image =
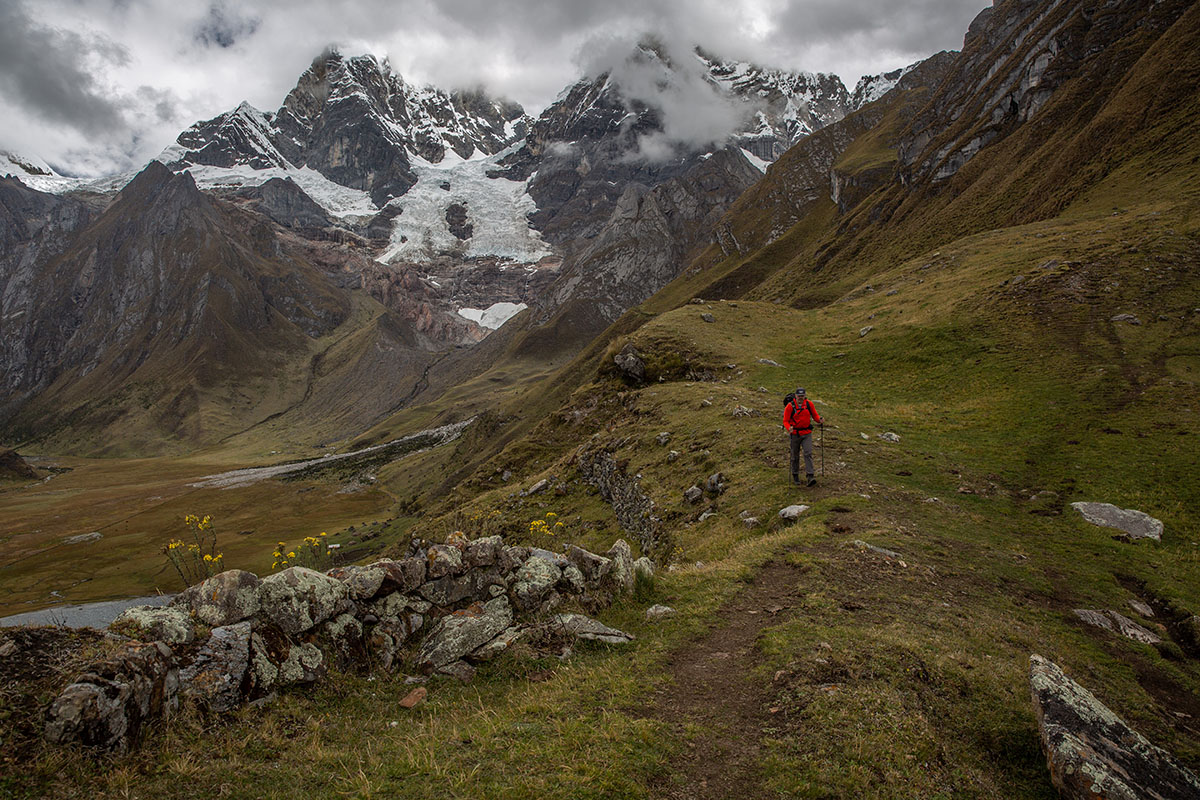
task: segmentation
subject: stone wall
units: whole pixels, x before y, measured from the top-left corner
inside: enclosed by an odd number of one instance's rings
[[[621,463],[616,460],[612,453],[614,446],[590,445],[582,449],[578,455],[579,470],[584,481],[598,489],[603,499],[609,502],[622,529],[637,540],[643,552],[654,553],[660,542],[661,521],[657,515],[654,501],[642,491],[637,477],[628,474]]]
[[[109,628],[131,640],[115,659],[93,665],[54,700],[47,711],[46,736],[53,743],[77,743],[108,750],[125,750],[135,743],[146,721],[169,714],[185,699],[217,713],[265,698],[281,688],[319,681],[332,666],[340,670],[407,669],[470,680],[475,664],[495,657],[524,639],[537,636],[549,626],[567,635],[618,642],[632,638],[580,615],[552,613],[568,599],[589,611],[609,604],[614,596],[632,588],[636,571],[654,572],[649,559],[634,561],[628,544],[620,539],[603,557],[573,546],[564,553],[505,545],[499,536],[471,540],[455,533],[446,544],[415,544],[407,558],[332,569],[325,573],[297,566],[263,578],[238,569],[221,573],[179,594],[168,607],[138,607],[127,610]]]

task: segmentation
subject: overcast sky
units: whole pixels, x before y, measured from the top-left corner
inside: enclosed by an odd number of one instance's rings
[[[331,44],[349,55],[368,52],[389,58],[394,69],[411,82],[448,88],[483,85],[537,113],[585,71],[602,68],[603,54],[620,52],[644,33],[653,33],[678,45],[695,43],[722,57],[750,60],[765,66],[836,73],[851,91],[860,76],[898,68],[943,49],[960,49],[965,29],[987,0],[339,0],[0,0],[0,149],[36,156],[73,175],[108,174],[144,164],[193,122],[215,116],[245,100],[263,110],[275,110],[314,57]]]

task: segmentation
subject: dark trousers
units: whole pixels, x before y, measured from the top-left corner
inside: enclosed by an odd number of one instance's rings
[[[803,452],[806,475],[811,478],[814,474],[814,470],[812,454],[812,431],[806,434],[790,434],[790,459],[791,475],[794,480],[798,480],[799,453]]]

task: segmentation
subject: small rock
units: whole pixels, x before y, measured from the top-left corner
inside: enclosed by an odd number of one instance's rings
[[[650,558],[643,556],[634,561],[633,566],[633,572],[635,577],[640,576],[647,580],[652,579],[655,572],[654,563]]]
[[[732,416],[736,418],[742,418],[759,416],[759,412],[755,409],[750,408],[739,404],[740,405],[735,406],[732,412]]]
[[[663,431],[659,433],[655,438],[656,443],[661,446],[661,445],[665,445],[669,442],[671,437],[671,433]]]
[[[1143,601],[1135,598],[1129,598],[1127,602],[1132,609],[1143,617],[1149,618],[1153,618],[1155,614],[1151,606]]]
[[[668,463],[672,463],[676,461],[681,455],[679,451],[672,450],[667,454],[667,459]]]
[[[707,493],[719,495],[725,491],[726,487],[723,473],[718,472],[711,475],[705,480],[703,488]]]
[[[705,312],[700,315],[702,320],[707,323],[714,323],[715,319],[713,315],[709,313]]]
[[[1139,318],[1131,314],[1118,314],[1111,318],[1111,322],[1125,322],[1131,325],[1138,326],[1142,324]]]
[[[759,523],[758,518],[754,517],[747,517],[742,520],[744,525],[748,528],[752,528],[756,527]]]
[[[656,604],[647,609],[645,617],[648,621],[655,621],[672,617],[676,613],[675,609],[665,605],[660,604]]]
[[[598,621],[580,614],[558,614],[548,622],[551,627],[580,639],[600,641],[612,644],[621,644],[631,642],[635,637],[630,634],[604,625]]]
[[[537,494],[545,490],[549,485],[548,479],[542,479],[526,490],[525,495],[529,496]]]
[[[625,377],[641,383],[645,380],[645,364],[632,344],[626,344],[619,354],[614,357],[614,361]]]
[[[435,671],[439,674],[455,678],[465,684],[472,681],[476,673],[476,669],[464,661],[460,660],[441,667]]]
[[[703,522],[712,517],[716,516],[716,512],[708,510],[703,512],[698,519],[698,522]]]
[[[103,538],[102,534],[97,531],[93,531],[93,532],[71,536],[69,536],[63,539],[63,544],[76,544],[99,540]]]
[[[782,367],[783,365],[771,359],[765,358],[759,358],[757,363],[771,366]]]
[[[3,643],[0,643],[0,657],[6,658],[16,654],[20,649],[16,642],[10,639],[6,639]]]
[[[684,491],[684,500],[690,504],[697,504],[703,497],[703,490],[698,486],[693,485],[693,486]]]
[[[900,436],[893,432],[885,432],[878,435],[879,439],[890,442],[897,443],[900,441]]]
[[[873,330],[873,325],[867,325],[860,329],[859,333],[859,337],[862,338],[864,337]]]
[[[424,701],[427,695],[427,689],[423,686],[418,686],[406,695],[399,703],[400,707],[406,709],[412,709]]]
[[[778,513],[779,518],[789,522],[794,521],[804,512],[809,509],[809,505],[795,504],[783,508]]]
[[[855,540],[851,543],[858,548],[867,550],[890,559],[898,559],[902,556],[897,552],[871,544],[861,540]]]
[[[860,433],[860,435],[861,439],[865,440],[869,440],[870,438],[868,434],[866,433]]]
[[[1120,634],[1132,640],[1152,645],[1161,643],[1161,638],[1152,632],[1120,614],[1114,611],[1106,610],[1075,609],[1074,613],[1079,619],[1088,624]]]

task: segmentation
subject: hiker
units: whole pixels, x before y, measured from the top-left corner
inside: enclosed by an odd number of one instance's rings
[[[807,399],[805,389],[801,387],[796,389],[790,399],[785,405],[783,420],[783,427],[788,431],[790,440],[790,457],[791,479],[793,484],[799,484],[799,453],[803,451],[805,468],[808,486],[816,486],[812,454],[812,434],[813,422],[823,426],[822,421],[811,401]]]

